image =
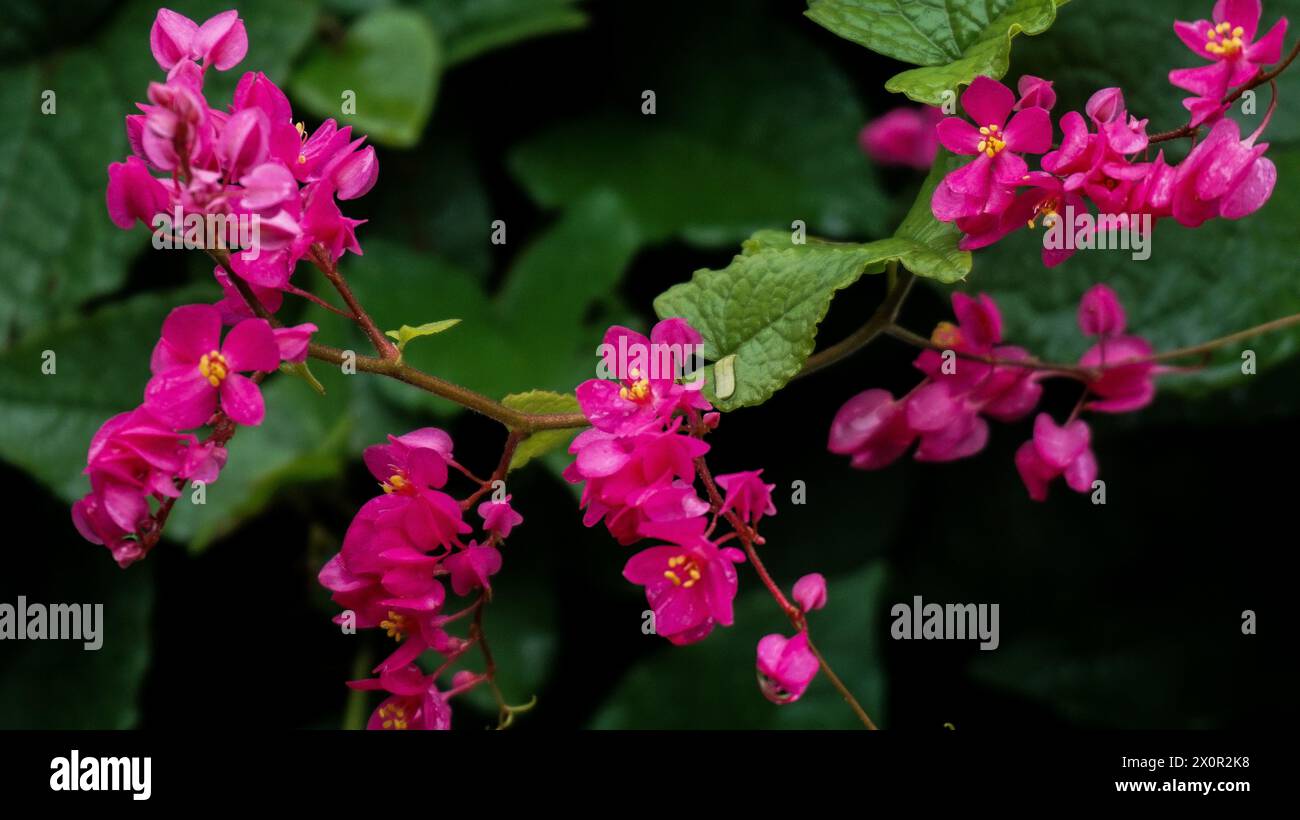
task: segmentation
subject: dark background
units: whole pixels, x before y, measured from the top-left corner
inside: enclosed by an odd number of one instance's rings
[[[1133,417],[1097,418],[1092,427],[1109,503],[1096,507],[1058,484],[1045,505],[1028,501],[1011,459],[1030,424],[997,425],[987,450],[965,462],[858,473],[824,449],[829,421],[843,401],[869,386],[904,392],[917,381],[909,349],[889,339],[782,391],[764,406],[724,415],[710,460],[716,472],[761,468],[778,489],[764,559],[784,587],[809,570],[830,578],[830,605],[812,618],[813,634],[879,723],[892,728],[1285,727],[1295,710],[1281,662],[1292,620],[1277,581],[1291,579],[1297,408],[1295,337],[1258,340],[1260,375],[1235,373],[1233,348],[1207,374],[1170,378],[1155,406]],[[144,387],[146,353],[167,305],[217,298],[199,254],[151,252],[143,228],[122,240],[102,212],[102,166],[125,153],[119,120],[145,92],[129,68],[99,117],[81,124],[57,77],[82,53],[114,61],[118,30],[133,61],[146,60],[149,7],[56,3],[14,7],[0,81],[12,101],[29,66],[59,89],[75,140],[95,155],[69,158],[44,122],[15,127],[0,175],[0,213],[26,279],[4,291],[5,346],[0,362],[0,479],[9,536],[0,576],[0,601],[103,601],[109,610],[105,649],[87,654],[71,643],[0,644],[0,727],[251,726],[259,728],[356,726],[372,707],[342,686],[385,651],[379,635],[340,636],[315,574],[375,485],[356,456],[383,434],[436,423],[454,434],[458,460],[483,474],[496,462],[503,433],[495,424],[378,387],[340,387],[305,416],[268,398],[268,422],[307,429],[303,436],[235,437],[231,465],[262,447],[290,449],[250,478],[228,472],[208,494],[217,511],[125,572],[74,533],[67,511],[90,432]],[[509,325],[509,310],[424,341],[418,364],[488,392],[570,388],[590,373],[590,351],[610,322],[651,323],[653,297],[700,267],[724,267],[748,231],[806,219],[811,233],[858,240],[886,234],[912,201],[921,175],[874,167],[856,148],[856,128],[902,101],[881,88],[898,66],[803,19],[801,2],[604,2],[583,3],[586,25],[482,52],[443,71],[433,114],[414,147],[379,146],[380,183],[345,213],[374,220],[358,232],[367,256],[342,266],[385,327],[457,316],[478,304],[447,293],[498,294],[529,272],[581,293],[578,345],[557,350]],[[752,676],[754,640],[789,626],[744,567],[737,625],[683,650],[641,633],[642,595],[619,576],[630,550],[581,525],[573,491],[555,476],[555,456],[512,477],[510,489],[526,523],[511,537],[487,621],[508,698],[539,701],[517,728],[852,726],[852,717],[821,679],[802,703],[778,709],[760,698]],[[1091,281],[1112,281],[1129,307],[1131,329],[1165,348],[1206,339],[1300,309],[1294,249],[1296,115],[1278,114],[1276,200],[1247,222],[1193,232],[1161,226],[1149,263],[1098,254],[1047,272],[1024,237],[976,257],[969,288],[991,290],[1005,307],[1007,338],[1052,356],[1076,357],[1086,345],[1070,327],[1073,304]],[[1063,8],[1055,29],[1015,46],[1011,78],[1030,70],[1059,78],[1059,115],[1102,84],[1122,84],[1158,129],[1177,125],[1177,95],[1148,81],[1182,63],[1167,10],[1078,1]],[[1002,646],[992,653],[968,643],[889,640],[889,606],[919,594],[928,602],[999,603]],[[119,273],[76,288],[78,252],[18,236],[13,223],[59,214],[61,205],[123,248]],[[382,2],[312,5],[306,40],[274,79],[331,49],[353,18]],[[880,282],[866,280],[838,296],[818,338],[828,344],[857,328],[883,294]],[[918,286],[902,322],[922,334],[948,315],[946,288]],[[32,380],[33,352],[53,346],[83,392],[69,394]],[[89,168],[33,206],[40,147],[54,146],[54,163]],[[592,297],[581,283],[586,258],[610,257],[623,272]],[[1106,17],[1122,29],[1119,56],[1078,47]],[[456,704],[458,728],[478,728],[492,720],[479,697]],[[1049,385],[1045,408],[1062,417],[1076,399],[1070,386]],[[641,116],[641,90],[656,89],[658,114]],[[508,244],[488,244],[493,219],[507,222]],[[1258,613],[1260,635],[1241,635],[1244,609]],[[323,340],[345,347],[344,330],[321,321]],[[791,482],[807,482],[807,504],[789,504]],[[414,3],[437,27],[446,7]],[[295,383],[295,409],[317,399]],[[220,9],[179,5],[198,20]],[[105,366],[75,364],[93,348]],[[240,9],[252,27],[263,3]],[[260,67],[253,54],[231,74]],[[124,323],[138,339],[117,345]]]

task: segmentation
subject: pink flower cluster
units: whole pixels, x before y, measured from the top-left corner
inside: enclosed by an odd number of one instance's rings
[[[349,683],[356,689],[379,689],[390,693],[371,716],[368,729],[447,729],[452,715],[447,699],[484,681],[483,675],[462,671],[453,677],[449,690],[439,691],[437,677],[469,648],[472,642],[448,633],[447,626],[474,613],[491,594],[491,579],[502,567],[501,545],[523,518],[512,508],[510,496],[477,504],[481,537],[466,541],[461,538],[473,532],[462,513],[493,486],[489,482],[461,503],[445,491],[450,469],[462,470],[454,460],[451,436],[436,428],[422,428],[366,449],[363,459],[384,492],[362,505],[346,532],[341,550],[322,567],[318,579],[344,611],[333,620],[346,627],[383,629],[398,647],[374,669],[377,678]],[[476,600],[455,612],[447,612],[447,583],[457,597],[478,593]],[[426,675],[415,662],[428,651],[445,658],[437,671]]]
[[[1071,110],[1060,119],[1062,141],[1053,149],[1053,126],[1049,112],[1056,101],[1049,82],[1033,77],[1021,78],[1018,95],[989,77],[977,77],[961,96],[961,106],[971,120],[949,116],[936,127],[939,140],[949,151],[976,159],[948,174],[935,190],[930,204],[937,220],[956,223],[963,234],[960,246],[968,250],[989,246],[1024,226],[1035,229],[1040,218],[1047,229],[1041,258],[1048,268],[1061,263],[1102,230],[1146,231],[1164,217],[1193,228],[1214,217],[1238,219],[1257,211],[1270,197],[1276,182],[1276,166],[1264,155],[1268,144],[1256,142],[1269,120],[1243,140],[1238,123],[1224,117],[1222,101],[1229,88],[1250,81],[1260,73],[1260,64],[1278,60],[1286,27],[1285,18],[1259,43],[1250,44],[1261,14],[1259,0],[1221,0],[1214,9],[1214,22],[1176,23],[1178,34],[1200,55],[1215,62],[1203,68],[1171,72],[1172,83],[1202,95],[1187,101],[1193,124],[1214,123],[1210,134],[1180,163],[1170,166],[1161,150],[1153,160],[1138,159],[1150,146],[1146,120],[1129,115],[1120,88],[1103,88],[1090,98],[1083,114]],[[1029,171],[1027,155],[1041,155],[1041,170]],[[1068,241],[1048,241],[1065,233]],[[1093,219],[1089,205],[1095,207],[1100,218]]]
[[[717,627],[732,625],[738,584],[736,565],[746,560],[743,550],[722,545],[741,533],[713,536],[719,519],[726,518],[759,542],[756,527],[763,517],[775,514],[771,484],[763,483],[760,470],[719,475],[713,480],[725,495],[715,509],[696,494],[697,462],[710,450],[702,435],[716,427],[719,418],[701,392],[702,377],[684,384],[682,351],[703,343],[699,333],[682,319],[667,319],[653,326],[649,337],[615,325],[604,336],[602,370],[615,380],[591,379],[576,390],[581,410],[593,426],[576,437],[569,450],[576,457],[563,474],[568,481],[583,484],[584,524],[590,527],[602,522],[621,545],[629,545],[647,538],[661,543],[636,552],[626,563],[623,574],[632,583],[642,586],[654,616],[655,633],[680,646],[700,641]],[[797,701],[818,667],[815,657],[809,672],[806,635],[778,648],[775,634],[759,644],[760,689],[776,703]],[[819,575],[809,577],[796,592],[812,609],[825,603],[825,584]]]
[[[958,324],[940,322],[930,339],[937,349],[925,349],[913,363],[926,377],[901,400],[884,389],[870,389],[852,397],[837,413],[830,429],[829,451],[850,456],[853,467],[869,471],[890,465],[916,444],[915,459],[942,463],[971,456],[985,448],[989,434],[988,419],[1011,423],[1032,414],[1042,395],[1041,380],[1059,373],[1042,368],[1023,348],[1002,344],[1002,319],[992,298],[954,293],[951,299]],[[1121,413],[1138,410],[1153,401],[1159,368],[1151,361],[1152,347],[1145,339],[1125,334],[1126,317],[1114,290],[1100,283],[1083,295],[1077,319],[1082,333],[1097,340],[1079,359],[1077,372],[1068,373],[1083,382],[1084,391],[1075,413],[1063,427],[1041,412],[1035,420],[1032,439],[1017,452],[1016,464],[1032,499],[1042,501],[1052,480],[1063,475],[1069,487],[1081,493],[1091,490],[1098,466],[1090,448],[1090,428],[1078,415],[1082,411]]]
[[[256,246],[230,255],[233,272],[255,286],[275,291],[287,289],[296,262],[305,257],[330,265],[346,252],[362,253],[354,231],[363,222],[343,216],[336,201],[358,198],[368,192],[377,179],[378,165],[374,149],[330,118],[309,134],[302,123],[295,124],[287,96],[261,72],[244,73],[226,110],[210,107],[203,93],[207,69],[228,70],[243,59],[248,44],[243,22],[234,10],[222,12],[200,25],[168,9],[159,10],[149,38],[155,59],[167,74],[166,81],[151,83],[140,113],[126,116],[126,129],[133,155],[108,167],[107,206],[116,225],[128,230],[138,219],[158,229],[179,212],[187,223],[191,217],[255,220],[258,226]],[[170,224],[179,237],[186,230],[182,224]]]
[[[72,507],[73,521],[81,535],[92,543],[106,545],[122,568],[143,557],[149,547],[143,536],[156,530],[186,481],[214,482],[226,460],[225,444],[237,425],[260,425],[265,412],[258,383],[243,372],[265,373],[277,369],[283,361],[301,361],[315,325],[273,329],[264,319],[240,319],[222,339],[221,311],[209,304],[179,306],[167,316],[150,360],[153,376],[146,386],[143,405],[105,421],[90,443],[86,470],[92,490]],[[212,426],[213,434],[203,442],[189,429]]]
[[[256,220],[258,245],[231,253],[230,267],[267,310],[278,311],[296,261],[306,257],[316,264],[331,264],[346,251],[361,252],[353,231],[360,222],[342,216],[335,201],[359,197],[373,187],[378,171],[374,150],[329,119],[308,137],[302,124],[294,125],[288,99],[264,74],[250,72],[241,77],[228,110],[210,108],[202,92],[207,69],[228,70],[243,59],[249,45],[243,21],[233,9],[199,24],[168,9],[159,10],[149,36],[153,55],[168,77],[150,85],[141,113],[126,116],[126,129],[133,156],[109,166],[106,200],[109,217],[125,230],[142,221],[158,230],[187,231],[174,217]],[[91,441],[86,470],[92,491],[72,507],[73,522],[86,540],[107,546],[123,567],[143,557],[153,545],[185,481],[214,482],[226,460],[225,446],[239,425],[260,425],[266,411],[257,381],[284,363],[304,362],[315,326],[275,327],[253,313],[226,270],[213,271],[224,296],[213,305],[181,305],[167,316],[150,362],[152,372],[141,407],[108,420]],[[202,442],[193,430],[204,426],[212,430]]]

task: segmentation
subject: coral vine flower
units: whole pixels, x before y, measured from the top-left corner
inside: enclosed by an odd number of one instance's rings
[[[1022,153],[1040,154],[1050,149],[1052,138],[1051,120],[1046,110],[1038,107],[1025,108],[1011,115],[1017,101],[1014,93],[1004,85],[987,77],[979,76],[963,93],[961,99],[963,109],[976,125],[957,117],[949,117],[938,124],[937,133],[941,143],[956,154],[977,157],[974,161],[950,173],[936,190],[933,205],[939,219],[975,216],[987,210],[987,202],[998,188],[1015,184],[1029,171]]]
[[[1192,125],[1198,125],[1222,112],[1221,101],[1230,88],[1246,83],[1255,77],[1263,66],[1279,62],[1289,21],[1283,16],[1261,39],[1255,40],[1262,14],[1261,0],[1219,0],[1213,8],[1212,19],[1192,22],[1175,21],[1174,29],[1179,38],[1197,55],[1213,62],[1208,66],[1172,70],[1168,77],[1172,85],[1197,94],[1183,103],[1193,114]]]
[[[361,690],[380,690],[392,693],[373,712],[367,724],[367,730],[447,730],[451,728],[452,712],[445,695],[438,690],[434,676],[423,674],[414,664],[381,673],[379,678],[348,682],[351,688]]]
[[[860,148],[874,161],[881,165],[909,167],[927,171],[937,155],[939,144],[935,128],[944,115],[938,108],[928,106],[923,108],[899,107],[868,123],[862,130],[859,136]]]
[[[745,561],[744,553],[734,548],[719,548],[704,536],[706,522],[702,516],[679,521],[647,523],[641,527],[645,536],[670,541],[674,545],[652,546],[631,557],[623,570],[624,577],[633,583],[645,586],[647,602],[655,613],[655,632],[678,646],[696,642],[707,636],[716,625],[730,626],[733,621],[733,603],[739,581],[733,564]]]
[[[1056,477],[1064,475],[1067,485],[1077,492],[1089,492],[1097,475],[1097,463],[1090,446],[1090,429],[1086,422],[1076,419],[1062,426],[1056,424],[1048,414],[1042,412],[1035,420],[1033,438],[1018,449],[1015,456],[1016,466],[1032,499],[1038,501],[1046,500],[1049,485]]]
[[[167,9],[160,9],[150,32],[150,44],[152,52],[160,67],[166,71],[172,70],[177,64],[186,59],[200,60],[224,71],[239,63],[246,55],[248,44],[246,29],[236,10],[230,10],[217,14],[200,25],[183,15]]]
[[[734,510],[741,519],[752,525],[756,524],[765,515],[773,515],[777,512],[771,496],[776,485],[762,483],[761,476],[762,470],[719,475],[715,477],[716,483],[727,493],[720,512],[725,513]]]
[[[827,604],[827,588],[826,581],[823,575],[819,573],[810,573],[799,578],[794,585],[792,592],[793,597],[803,611],[808,612],[821,609]]]
[[[151,365],[154,375],[146,387],[146,405],[161,417],[180,428],[198,427],[206,423],[219,404],[230,420],[243,425],[259,425],[264,415],[262,396],[256,383],[242,375],[241,371],[274,371],[280,364],[279,349],[269,324],[263,319],[244,319],[228,333],[223,344],[220,339],[221,319],[219,311],[211,305],[189,305],[174,309],[164,321],[161,338],[154,350]]]
[[[807,632],[802,630],[789,639],[779,634],[769,634],[760,639],[757,646],[757,669],[759,686],[763,695],[774,704],[783,705],[799,701],[819,669],[819,664],[809,645]]]
[[[491,534],[503,539],[508,537],[514,526],[523,522],[523,517],[512,508],[510,495],[506,495],[502,501],[489,501],[481,503],[476,511],[483,520],[483,529]]]
[[[156,215],[166,211],[169,200],[167,191],[162,184],[149,173],[146,165],[139,157],[131,156],[123,163],[113,163],[109,165],[108,172],[109,181],[106,191],[107,208],[114,224],[123,229],[130,229],[138,220],[150,226]]]

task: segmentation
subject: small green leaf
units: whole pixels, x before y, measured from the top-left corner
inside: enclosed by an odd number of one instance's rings
[[[743,250],[725,270],[697,270],[691,281],[674,286],[654,300],[659,317],[683,317],[704,335],[706,357],[728,363],[721,379],[715,365],[706,368],[706,396],[723,411],[762,403],[797,374],[814,348],[817,327],[828,309],[835,292],[854,283],[864,274],[881,272],[887,262],[897,260],[915,274],[948,283],[962,279],[970,269],[970,254],[957,249],[958,232],[953,226],[937,222],[930,213],[930,196],[936,184],[959,160],[946,155],[936,163],[913,206],[894,237],[866,244],[840,243],[814,239],[795,245],[788,231],[761,231],[744,243]],[[719,393],[718,386],[735,389]]]
[[[314,375],[305,361],[297,363],[285,362],[280,365],[280,372],[294,377],[299,378],[308,383],[317,394],[322,396],[326,395],[326,389]]]
[[[386,331],[385,335],[396,340],[399,351],[404,351],[407,343],[416,338],[437,334],[449,329],[460,323],[461,319],[457,318],[432,322],[416,326],[402,325],[397,331]]]
[[[441,70],[441,48],[429,20],[414,10],[382,7],[359,18],[349,29],[342,42],[335,46],[316,46],[290,80],[290,91],[301,104],[320,116],[337,118],[343,124],[351,125],[380,144],[406,148],[417,144],[432,110]],[[355,113],[344,113],[349,91],[354,95]]]
[[[890,57],[923,67],[899,73],[886,83],[886,89],[926,104],[940,105],[957,93],[959,87],[982,75],[1000,79],[1009,69],[1011,41],[1018,33],[1033,35],[1046,31],[1056,19],[1056,9],[1067,0],[946,0],[937,4],[900,0],[810,0],[807,16],[834,33]]]
[[[578,412],[579,407],[576,397],[571,394],[562,394],[549,391],[535,390],[529,392],[508,395],[501,401],[505,406],[521,412],[545,414]],[[524,466],[531,460],[568,445],[578,431],[570,430],[547,430],[534,433],[520,443],[516,449],[510,465],[511,470]]]

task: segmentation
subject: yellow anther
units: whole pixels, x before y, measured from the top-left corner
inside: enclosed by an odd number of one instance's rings
[[[955,325],[949,322],[940,322],[936,326],[931,336],[931,342],[938,347],[945,349],[950,349],[960,344],[962,340],[962,335],[960,329]]]
[[[626,400],[641,402],[647,399],[650,394],[650,382],[644,378],[629,387],[620,388],[620,396]]]
[[[229,365],[224,356],[218,350],[213,350],[201,356],[198,367],[200,373],[212,387],[218,388],[229,374]]]
[[[664,571],[664,577],[671,581],[676,586],[680,586],[682,582],[679,576],[671,570]]]
[[[386,494],[396,492],[400,492],[412,486],[402,473],[394,473],[384,482],[380,485]]]
[[[990,130],[988,126],[979,128],[979,133],[986,136],[990,134]]]
[[[390,610],[388,613],[388,618],[380,622],[380,626],[385,629],[387,636],[399,642],[405,637],[406,629],[405,616]]]

